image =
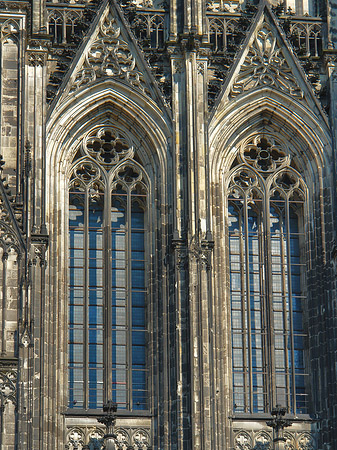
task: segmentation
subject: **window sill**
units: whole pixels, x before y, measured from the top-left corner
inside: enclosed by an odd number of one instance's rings
[[[260,421],[264,422],[267,420],[271,420],[272,417],[270,413],[236,413],[229,417],[230,420],[235,421]],[[308,414],[300,414],[296,415],[292,414],[286,414],[284,418],[289,419],[294,423],[301,422],[316,422],[317,420],[312,417]]]
[[[73,417],[100,417],[104,414],[102,409],[92,409],[88,410],[82,409],[72,409],[68,408],[67,410],[62,413],[66,416]],[[136,410],[138,411],[117,410],[116,415],[117,419],[119,417],[152,417],[153,415],[150,411]]]

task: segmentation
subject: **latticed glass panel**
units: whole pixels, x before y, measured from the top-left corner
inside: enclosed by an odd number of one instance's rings
[[[229,217],[230,278],[231,294],[232,322],[233,362],[234,406],[236,412],[244,412],[248,410],[264,411],[265,398],[264,385],[265,369],[263,349],[263,299],[262,274],[263,268],[261,250],[261,211],[248,205],[245,201],[237,200],[232,196],[228,207]]]
[[[303,229],[304,196],[300,177],[289,169],[281,170],[290,160],[280,141],[257,136],[247,141],[249,145],[241,148],[241,158],[255,168],[253,172],[248,164],[235,169],[229,174],[228,191],[228,229],[231,307],[233,379],[233,404],[235,412],[270,412],[273,405],[279,404],[286,407],[289,413],[307,413],[307,401],[305,355],[306,335],[303,318],[303,310],[305,302],[303,248],[305,240]],[[262,166],[259,160],[263,157],[269,164]],[[273,170],[277,171],[274,177]]]
[[[146,305],[146,249],[145,242],[147,230],[146,210],[147,194],[144,186],[139,187],[130,179],[130,174],[140,178],[139,173],[124,169],[120,172],[127,182],[115,185],[111,192],[101,183],[90,184],[90,178],[97,177],[96,169],[89,165],[76,169],[71,184],[69,198],[69,395],[69,407],[74,408],[95,409],[102,408],[104,402],[109,399],[115,401],[120,409],[136,410],[147,409],[147,381],[148,375],[146,350],[147,336]]]

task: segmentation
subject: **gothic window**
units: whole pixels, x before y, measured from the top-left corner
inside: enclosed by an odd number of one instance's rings
[[[140,14],[136,16],[133,25],[133,29],[137,37],[141,41],[143,48],[162,49],[164,44],[164,16],[157,14],[152,15],[148,14]]]
[[[226,46],[226,37],[224,20],[222,19],[217,18],[215,19],[210,20],[209,27],[209,35],[210,43],[212,44],[212,48],[214,52],[222,52],[225,50]]]
[[[81,17],[81,12],[77,11],[67,10],[59,10],[55,9],[48,12],[48,33],[53,36],[53,44],[65,44],[66,42],[70,42],[73,37],[76,33],[77,25]]]
[[[104,127],[93,131],[84,140],[75,160],[70,178],[69,193],[69,315],[68,352],[69,408],[94,409],[101,408],[104,402],[110,399],[118,403],[118,409],[137,410],[147,410],[147,380],[146,343],[147,339],[145,251],[148,227],[147,222],[147,186],[143,170],[133,158],[133,150],[123,135],[112,128]]]
[[[291,24],[290,31],[290,39],[297,52],[301,55],[317,57],[322,53],[322,29],[321,24],[313,23],[315,24],[307,23],[296,22],[296,23]]]
[[[306,304],[305,285],[304,242],[305,185],[298,172],[292,168],[289,154],[284,144],[270,135],[256,135],[244,143],[240,148],[235,166],[230,172],[226,183],[228,206],[228,241],[229,247],[232,347],[233,403],[234,412],[252,413],[269,412],[277,404],[284,405],[289,413],[307,413],[307,391],[306,386],[307,372],[305,364],[305,349],[306,335],[303,313]]]
[[[56,11],[52,11],[50,15],[49,13],[48,31],[53,37],[53,42],[54,44],[58,44],[62,43],[64,39],[63,21],[63,16],[60,12]]]

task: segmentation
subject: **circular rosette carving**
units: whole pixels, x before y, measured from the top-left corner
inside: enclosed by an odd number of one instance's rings
[[[241,167],[241,168],[233,173],[230,179],[229,188],[229,197],[236,200],[243,199],[245,196],[249,198],[260,198],[262,195],[260,188],[258,177],[254,172],[245,167]]]
[[[88,444],[90,449],[100,450],[102,447],[104,437],[104,433],[105,434],[103,430],[97,427],[93,427],[88,430],[87,439]]]
[[[131,164],[126,164],[119,168],[117,172],[115,177],[122,185],[126,185],[130,187],[132,187],[142,180],[142,173],[140,168],[135,165],[130,163]]]
[[[115,437],[115,445],[117,450],[128,450],[130,447],[130,437],[128,433],[125,429],[121,428],[116,428],[114,433]]]
[[[99,162],[105,165],[114,165],[121,161],[124,158],[133,156],[133,150],[127,140],[122,134],[121,132],[109,127],[101,127],[90,132],[83,141],[83,151]]]
[[[270,450],[272,447],[271,440],[271,436],[266,432],[261,432],[257,434],[255,438],[255,443],[254,450]]]
[[[84,430],[78,427],[74,427],[69,430],[67,437],[67,448],[70,450],[76,450],[74,449],[82,450],[82,449],[84,445],[85,437]]]
[[[74,167],[71,178],[70,186],[70,190],[76,190],[80,191],[82,190],[86,190],[86,187],[90,185],[94,189],[98,190],[100,185],[102,184],[101,177],[101,173],[98,167],[93,163],[89,161],[82,161]]]
[[[252,137],[241,145],[240,152],[240,156],[243,162],[253,167],[260,172],[267,173],[274,171],[290,163],[290,158],[287,154],[287,150],[280,140],[274,138],[273,136],[264,134],[263,136],[257,135]]]
[[[303,202],[305,198],[300,179],[298,175],[288,170],[283,170],[275,176],[272,186],[271,192],[271,196],[283,198],[287,197],[294,201],[299,201]]]
[[[284,445],[285,450],[295,450],[296,447],[294,446],[296,445],[295,442],[293,435],[288,432],[286,432],[284,433],[285,443],[285,447]]]
[[[234,442],[234,449],[237,450],[252,450],[252,440],[250,435],[245,431],[240,431],[235,435]]]
[[[136,430],[135,430],[132,436],[132,443],[136,449],[143,450],[145,450],[150,449],[151,445],[150,444],[150,436],[148,431],[144,429],[138,429]]]
[[[9,401],[11,401],[14,405],[16,402],[16,387],[17,375],[16,371],[12,370],[10,371],[6,371],[0,372],[0,394],[2,398],[2,400],[5,404]]]
[[[298,439],[298,446],[299,450],[314,450],[315,448],[315,441],[313,437],[310,433],[305,432],[300,435]]]

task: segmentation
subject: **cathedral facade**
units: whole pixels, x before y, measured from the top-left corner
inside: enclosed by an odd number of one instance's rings
[[[336,190],[337,114],[337,4],[331,0],[298,0],[246,2],[239,0],[6,0],[0,2],[0,144],[0,450],[99,450],[103,448],[121,450],[332,450],[337,448],[337,213]]]

